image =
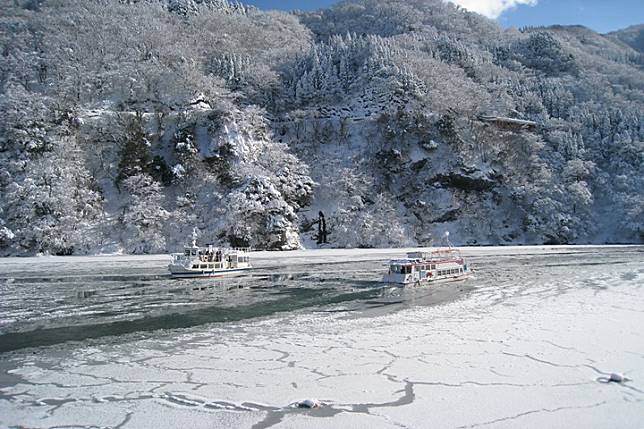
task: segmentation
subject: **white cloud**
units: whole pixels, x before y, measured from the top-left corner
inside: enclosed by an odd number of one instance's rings
[[[528,5],[532,6],[536,5],[538,0],[450,0],[450,1],[463,7],[470,11],[477,12],[490,18],[496,19],[499,16],[506,10],[519,5]]]

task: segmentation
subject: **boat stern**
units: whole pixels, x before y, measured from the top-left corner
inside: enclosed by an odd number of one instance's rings
[[[400,284],[401,285],[409,284],[413,282],[413,279],[411,274],[388,273],[384,275],[383,280],[384,283]]]

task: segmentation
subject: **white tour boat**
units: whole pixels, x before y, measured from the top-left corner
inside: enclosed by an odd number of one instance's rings
[[[193,238],[192,244],[185,247],[184,252],[172,255],[172,261],[168,267],[172,277],[177,278],[221,277],[226,276],[239,275],[251,269],[250,259],[248,253],[248,249],[224,249],[208,245],[204,247],[197,246],[196,239]]]
[[[453,248],[449,243],[448,247],[428,252],[412,252],[407,254],[407,258],[390,261],[388,273],[384,276],[383,281],[387,283],[392,283],[405,285],[427,283],[441,282],[461,280],[470,277],[470,269],[458,250]]]

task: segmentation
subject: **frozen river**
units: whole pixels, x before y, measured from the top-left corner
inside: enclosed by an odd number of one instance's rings
[[[120,257],[0,259],[0,427],[215,428],[219,427],[278,428],[305,427],[437,428],[516,427],[643,428],[644,415],[644,247],[519,247],[465,249],[476,277],[464,282],[408,289],[386,287],[380,283],[386,260],[404,254],[399,250],[330,250],[254,254],[256,269],[251,276],[225,280],[170,280],[166,274],[167,257]],[[323,405],[313,411],[292,405],[306,399],[318,399]],[[625,383],[609,383],[606,378],[615,371],[628,377]]]

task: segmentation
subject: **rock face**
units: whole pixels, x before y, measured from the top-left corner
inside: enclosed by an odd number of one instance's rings
[[[315,213],[325,212],[330,247],[369,247],[426,244],[449,229],[456,244],[642,242],[644,238],[644,146],[644,76],[640,26],[604,36],[579,26],[503,30],[494,22],[440,0],[350,0],[321,11],[306,13],[263,12],[228,0],[61,2],[14,2],[3,9],[2,33],[12,36],[0,40],[0,254],[127,252],[143,253],[172,251],[180,247],[196,226],[203,241],[265,249],[289,249],[316,245]]]
[[[440,174],[434,177],[434,182],[443,186],[454,188],[467,192],[479,192],[490,191],[498,184],[494,179],[489,176],[480,174],[480,172],[473,172],[478,174],[469,174],[462,171],[460,172],[453,172],[446,174]]]

